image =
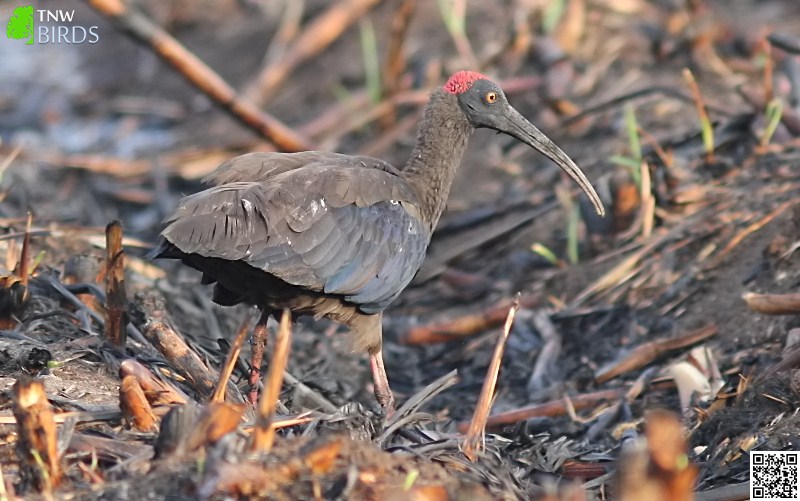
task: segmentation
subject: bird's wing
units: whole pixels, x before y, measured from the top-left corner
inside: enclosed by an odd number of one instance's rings
[[[225,162],[203,179],[204,183],[217,186],[237,182],[262,182],[285,172],[301,168],[336,165],[342,167],[376,169],[396,174],[396,169],[390,164],[382,160],[366,156],[352,156],[336,153],[313,151],[306,151],[295,153],[257,152],[237,156]]]
[[[432,230],[420,219],[417,200],[407,184],[397,175],[380,169],[324,164],[311,164],[272,175],[260,182],[229,182],[185,198],[168,222],[162,235],[183,252],[228,260],[240,260],[292,284],[314,291],[341,295],[367,313],[380,311],[393,300],[412,278],[423,261]]]

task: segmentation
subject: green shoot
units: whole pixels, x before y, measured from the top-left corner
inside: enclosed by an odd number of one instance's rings
[[[455,7],[453,0],[437,0],[437,4],[439,8],[445,27],[453,38],[466,37],[465,22],[463,15],[460,15]]]
[[[32,263],[29,270],[29,274],[33,274],[39,265],[43,260],[46,254],[46,250],[42,250],[37,254]]]
[[[364,18],[359,22],[362,56],[365,72],[367,90],[371,103],[379,103],[381,96],[381,82],[379,58],[378,53],[377,42],[373,25],[369,18]]]
[[[555,187],[556,196],[564,212],[567,216],[567,255],[568,261],[572,264],[577,264],[579,260],[578,245],[578,233],[580,218],[580,213],[579,206],[574,197],[568,188],[561,183]]]
[[[567,256],[571,264],[576,264],[579,262],[578,241],[578,231],[580,216],[578,204],[573,202],[570,209],[568,221],[567,234]]]
[[[460,55],[470,67],[477,67],[478,63],[466,33],[466,0],[437,0],[437,2],[443,22],[453,41]]]
[[[531,245],[531,251],[539,255],[548,261],[552,265],[557,267],[561,267],[562,265],[561,261],[555,254],[552,250],[542,244],[538,242]]]
[[[614,155],[609,158],[610,162],[621,166],[629,170],[632,179],[637,187],[641,187],[641,175],[642,153],[641,142],[638,123],[636,117],[635,111],[632,105],[628,104],[625,108],[624,118],[625,122],[625,128],[628,136],[629,148],[629,156]]]
[[[547,5],[544,10],[541,24],[542,32],[548,35],[552,34],[563,14],[566,7],[566,0],[551,0]]]
[[[332,92],[336,100],[341,103],[353,103],[353,96],[351,92],[344,86],[340,84],[335,84],[337,85],[332,86]]]
[[[30,452],[35,462],[41,476],[44,486],[44,490],[48,492],[52,490],[52,486],[50,474],[46,465],[45,464],[43,459],[38,450],[34,449],[31,449]]]
[[[629,140],[629,147],[632,158],[634,158],[640,164],[642,157],[641,143],[638,131],[638,126],[635,111],[632,105],[629,104],[625,106],[625,122]]]
[[[403,490],[408,491],[413,487],[419,475],[419,471],[415,469],[409,472],[406,477],[404,481]]]
[[[765,111],[766,125],[761,135],[760,142],[761,146],[765,146],[768,145],[782,118],[782,102],[777,98],[773,98],[767,105]]]

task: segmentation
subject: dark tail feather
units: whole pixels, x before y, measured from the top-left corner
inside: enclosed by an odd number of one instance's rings
[[[171,243],[165,239],[161,238],[157,246],[155,247],[145,255],[145,259],[151,260],[164,258],[169,259],[180,259],[186,255]]]

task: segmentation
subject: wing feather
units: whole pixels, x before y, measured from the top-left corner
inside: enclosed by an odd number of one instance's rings
[[[314,152],[305,152],[291,155],[263,153],[245,155],[224,164],[207,179],[216,186],[184,199],[169,220],[162,236],[183,252],[232,261],[243,261],[288,283],[314,291],[343,296],[368,313],[381,311],[404,289],[423,262],[431,230],[419,217],[418,202],[410,188],[390,165],[375,159]]]

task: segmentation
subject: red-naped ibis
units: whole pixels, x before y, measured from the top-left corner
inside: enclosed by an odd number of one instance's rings
[[[252,304],[263,310],[256,331],[263,346],[267,318],[287,307],[295,315],[323,316],[350,327],[354,348],[369,353],[376,399],[388,413],[395,406],[382,359],[382,312],[404,290],[422,264],[432,234],[445,207],[452,182],[473,129],[489,128],[509,135],[540,151],[567,172],[589,196],[598,214],[604,214],[602,202],[578,166],[557,146],[510,105],[498,85],[480,73],[460,70],[432,94],[427,105],[409,161],[401,169],[371,157],[321,152],[243,154],[225,163],[204,180],[214,186],[184,199],[169,219],[154,257],[175,258],[203,272],[203,283],[216,283],[213,300],[221,305]]]

